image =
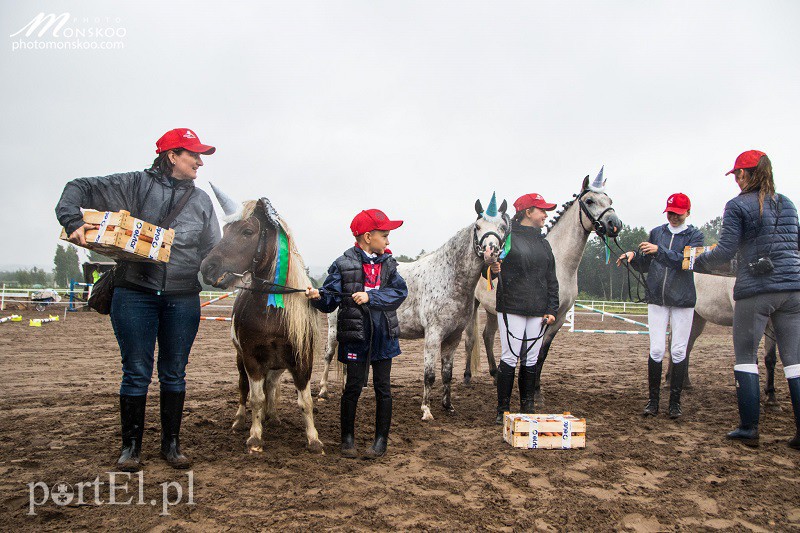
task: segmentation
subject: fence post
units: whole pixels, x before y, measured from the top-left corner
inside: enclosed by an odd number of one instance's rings
[[[5,283],[3,283],[2,286],[2,294],[0,297],[0,311],[3,311],[4,309],[5,288],[6,287]]]

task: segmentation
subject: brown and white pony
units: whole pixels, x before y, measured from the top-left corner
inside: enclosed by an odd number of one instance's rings
[[[233,425],[234,430],[245,429],[246,402],[249,397],[252,414],[252,422],[247,445],[251,453],[263,451],[262,425],[265,415],[270,420],[277,420],[276,406],[279,396],[279,379],[286,369],[291,375],[298,393],[297,400],[304,416],[309,450],[315,453],[325,453],[314,424],[310,380],[319,341],[318,311],[311,307],[303,293],[284,294],[285,308],[268,306],[268,296],[257,280],[274,280],[278,247],[278,227],[288,236],[289,268],[286,286],[304,288],[310,285],[303,261],[295,246],[290,229],[278,215],[266,198],[237,204],[214,188],[226,215],[222,239],[202,262],[201,271],[206,282],[223,289],[243,286],[242,278],[235,275],[250,272],[254,281],[239,292],[234,304],[231,323],[231,337],[237,352],[236,360],[239,373],[239,404]]]

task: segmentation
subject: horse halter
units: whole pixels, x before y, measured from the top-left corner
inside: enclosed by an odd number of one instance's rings
[[[596,234],[602,237],[606,236],[607,231],[601,220],[608,212],[615,212],[614,208],[610,206],[601,212],[597,217],[593,216],[588,207],[583,200],[583,196],[592,191],[589,189],[584,189],[580,194],[574,195],[578,201],[580,209],[579,214],[580,224],[585,228],[583,224],[583,215],[585,214],[589,220]]]
[[[479,240],[478,233],[478,229],[477,225],[474,225],[473,234],[473,250],[480,259],[483,259],[484,249],[484,242],[488,237],[493,236],[499,241],[499,248],[501,251],[504,247],[511,228],[511,221],[509,215],[502,213],[502,218],[506,226],[506,231],[502,237],[497,233],[493,231],[489,231],[483,234]]]

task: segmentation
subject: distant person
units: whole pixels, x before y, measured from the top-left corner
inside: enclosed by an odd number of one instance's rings
[[[546,327],[554,323],[559,305],[559,289],[554,256],[550,245],[541,232],[550,211],[556,208],[556,204],[546,202],[540,194],[532,193],[519,197],[514,203],[515,213],[501,258],[489,266],[493,277],[499,277],[496,308],[498,315],[502,352],[497,374],[497,390],[498,402],[495,424],[503,424],[504,413],[510,410],[510,399],[512,395],[516,365],[520,366],[519,377],[520,413],[535,413],[534,388],[535,368]]]
[[[101,177],[79,178],[67,183],[56,209],[58,219],[73,243],[85,245],[85,232],[98,226],[84,223],[80,208],[108,211],[127,210],[135,217],[158,225],[169,217],[186,194],[189,198],[171,225],[175,232],[170,261],[165,264],[119,261],[114,272],[114,291],[110,316],[122,357],[122,381],[120,389],[120,406],[122,433],[122,451],[116,465],[117,470],[131,472],[141,469],[141,449],[147,395],[153,372],[155,344],[159,347],[157,368],[160,387],[161,454],[173,468],[188,468],[192,462],[181,452],[179,438],[185,395],[185,372],[190,351],[199,327],[200,311],[198,272],[203,259],[222,237],[210,197],[194,185],[198,170],[203,164],[201,156],[213,154],[216,148],[202,144],[192,129],[180,128],[165,133],[156,143],[158,155],[149,169]]]
[[[390,220],[381,210],[369,209],[356,214],[350,227],[357,244],[335,260],[321,289],[308,288],[306,294],[314,307],[327,314],[339,308],[337,321],[338,361],[346,366],[347,377],[340,408],[341,432],[341,453],[344,458],[358,458],[354,440],[354,427],[357,404],[367,375],[368,365],[372,366],[374,387],[376,398],[375,438],[372,446],[364,454],[365,459],[375,459],[386,454],[392,411],[390,376],[393,358],[400,355],[399,336],[400,329],[396,311],[409,294],[406,283],[397,271],[397,263],[388,248],[390,231],[400,227],[403,222]]]
[[[738,428],[727,434],[727,438],[739,440],[749,446],[758,446],[760,399],[757,353],[768,319],[772,319],[778,347],[788,384],[796,423],[796,434],[788,443],[793,449],[800,449],[800,266],[798,214],[794,204],[786,196],[776,193],[771,162],[766,153],[750,149],[737,157],[733,168],[725,175],[732,174],[742,193],[726,203],[719,243],[715,249],[699,256],[695,261],[695,270],[703,271],[725,263],[738,254],[737,271],[733,297],[736,302],[733,322],[734,366],[740,423]]]
[[[648,363],[649,400],[643,411],[643,416],[657,416],[659,408],[662,363],[666,348],[667,326],[671,325],[671,341],[670,352],[672,360],[668,414],[673,420],[683,415],[680,401],[687,370],[686,350],[692,327],[696,297],[693,272],[682,271],[683,251],[686,246],[702,246],[704,241],[703,232],[685,222],[690,214],[691,204],[689,197],[681,192],[668,197],[665,210],[668,222],[651,230],[647,241],[640,243],[638,251],[624,253],[617,259],[617,267],[626,261],[639,271],[647,274],[647,293],[650,348]]]

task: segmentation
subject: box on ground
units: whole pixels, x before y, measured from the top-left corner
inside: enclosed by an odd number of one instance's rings
[[[516,448],[559,449],[586,448],[586,421],[573,416],[568,412],[560,415],[554,414],[539,414],[505,413],[503,434],[504,440]]]

